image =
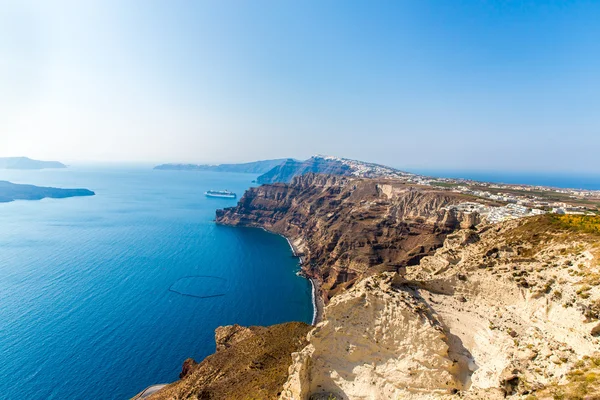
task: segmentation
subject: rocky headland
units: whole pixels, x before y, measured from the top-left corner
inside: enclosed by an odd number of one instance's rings
[[[235,400],[258,399],[276,399],[281,393],[283,385],[287,379],[289,366],[292,362],[292,354],[301,350],[307,345],[307,334],[310,330],[311,326],[298,322],[294,322],[266,327],[243,327],[236,325],[217,328],[215,335],[216,353],[197,364],[193,359],[185,360],[179,380],[147,398],[155,400],[190,399],[230,399]]]
[[[315,155],[304,161],[289,159],[283,163],[275,167],[257,178],[257,182],[262,184],[282,182],[283,183],[290,183],[296,177],[311,173],[344,176],[349,176],[373,178],[378,177],[402,177],[413,176],[413,174],[400,171],[393,168],[377,164],[354,160],[331,156]]]
[[[281,164],[266,172],[257,178],[257,182],[262,184],[279,182],[286,183],[291,182],[294,177],[309,173],[317,173],[333,175],[350,175],[352,171],[350,167],[342,163],[335,160],[329,160],[319,157],[312,157],[307,160],[295,160],[291,159]]]
[[[492,223],[476,212],[463,211],[457,204],[475,201],[493,207],[495,203],[430,187],[410,185],[396,180],[308,174],[294,178],[290,184],[272,184],[250,189],[235,207],[217,212],[217,223],[258,227],[287,236],[301,258],[304,273],[318,283],[320,297],[325,305],[322,319],[313,327],[300,328],[295,322],[267,328],[224,327],[217,331],[217,352],[199,364],[188,361],[181,380],[158,392],[152,399],[242,398],[315,400],[324,399],[514,399],[600,398],[600,347],[600,261],[600,217],[545,215]],[[274,335],[252,351],[219,345],[223,337],[257,338],[257,331]],[[266,354],[279,367],[274,375],[261,362]],[[236,362],[236,357],[248,357],[252,363]],[[281,351],[267,349],[272,340]],[[241,383],[234,387],[230,379]]]
[[[459,212],[444,207],[469,199],[465,196],[428,188],[419,188],[390,180],[381,180],[314,174],[306,174],[294,178],[291,184],[274,184],[251,188],[243,196],[236,207],[217,211],[216,222],[222,224],[260,227],[287,237],[302,260],[304,274],[318,280],[323,298],[327,300],[367,275],[387,271],[398,271],[403,267],[417,264],[419,260],[441,246],[446,235],[462,226],[467,228],[479,223],[477,214]]]

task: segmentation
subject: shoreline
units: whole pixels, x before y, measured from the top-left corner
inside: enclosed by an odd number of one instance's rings
[[[289,245],[292,251],[293,255],[299,259],[299,263],[301,268],[300,275],[307,279],[311,284],[311,299],[313,307],[313,316],[311,325],[315,326],[323,320],[323,314],[324,306],[323,301],[320,295],[320,282],[315,278],[307,274],[303,267],[304,265],[304,261],[302,257],[297,254],[299,254],[297,250],[294,246],[289,238],[282,234],[279,234],[285,238]]]
[[[292,252],[293,256],[299,259],[300,269],[298,274],[308,280],[311,284],[312,289],[311,292],[311,300],[313,307],[313,316],[311,325],[315,326],[323,320],[324,314],[324,301],[320,294],[321,290],[321,286],[320,282],[317,278],[310,276],[304,268],[304,261],[303,257],[299,255],[299,253],[288,237],[281,233],[275,232],[268,229],[263,226],[254,225],[250,224],[245,227],[259,228],[269,233],[278,235],[284,238],[287,242]],[[218,224],[220,222],[214,221]]]
[[[324,305],[321,296],[317,293],[319,293],[320,286],[315,278],[305,276],[305,278],[309,280],[311,284],[312,288],[313,317],[312,324],[314,327],[323,320]]]
[[[311,325],[315,326],[323,320],[324,310],[324,303],[322,298],[320,295],[320,282],[316,278],[309,276],[303,267],[304,265],[304,260],[302,256],[300,256],[297,250],[288,237],[280,233],[274,232],[269,230],[264,227],[260,227],[267,232],[277,234],[282,237],[285,238],[292,252],[293,256],[299,258],[300,270],[300,275],[309,281],[311,285],[311,299],[313,307],[313,316]]]

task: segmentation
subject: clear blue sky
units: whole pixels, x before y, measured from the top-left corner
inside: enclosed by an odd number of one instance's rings
[[[600,1],[401,1],[146,1],[53,1],[7,0],[0,2],[0,156],[16,155],[67,160],[220,162],[285,157],[304,158],[317,153],[374,161],[405,168],[572,171],[600,172]]]

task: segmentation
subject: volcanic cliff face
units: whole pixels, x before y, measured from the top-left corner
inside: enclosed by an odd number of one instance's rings
[[[217,212],[218,223],[261,227],[288,237],[304,259],[305,273],[322,281],[324,298],[328,300],[322,320],[313,329],[293,323],[266,328],[225,327],[217,331],[217,353],[197,365],[187,361],[183,372],[184,378],[159,392],[157,399],[214,398],[276,398],[283,400],[492,399],[600,399],[600,238],[597,234],[600,218],[547,215],[492,224],[480,220],[477,214],[460,213],[448,206],[472,199],[429,188],[408,186],[396,181],[310,175],[295,178],[291,184],[266,185],[249,190],[236,207]],[[273,369],[252,367],[263,360],[273,363]]]
[[[404,178],[414,176],[414,174],[402,171],[383,165],[361,161],[330,156],[321,156],[317,155],[303,161],[290,159],[283,163],[266,172],[257,178],[257,182],[262,184],[279,182],[286,183],[290,183],[295,177],[310,173],[343,176],[350,176],[368,178]]]
[[[353,171],[349,166],[337,160],[332,160],[315,156],[305,160],[299,160],[289,159],[284,162],[277,165],[257,178],[257,182],[263,184],[280,182],[284,183],[291,182],[294,177],[309,173],[316,173],[334,175],[351,175]]]
[[[217,351],[198,364],[192,359],[186,360],[180,376],[181,380],[169,385],[155,394],[147,397],[151,400],[171,400],[175,399],[206,400],[237,399],[241,400],[252,399],[277,399],[287,376],[288,367],[292,361],[292,353],[299,351],[307,344],[306,335],[311,327],[303,323],[292,322],[268,327],[243,327],[236,325],[217,328],[215,335]]]
[[[600,398],[599,366],[600,302],[598,253],[600,245],[597,236],[570,231],[554,224],[550,215],[518,221],[510,221],[476,231],[462,230],[448,236],[442,248],[401,273],[386,273],[366,278],[348,291],[333,298],[325,310],[325,318],[309,335],[309,346],[296,354],[280,399],[425,399],[440,398],[497,399],[506,398]]]
[[[322,281],[323,296],[328,299],[366,275],[384,271],[397,271],[403,267],[417,264],[419,260],[441,246],[447,234],[461,227],[468,228],[480,222],[477,214],[466,214],[444,208],[449,205],[465,201],[464,196],[426,188],[417,188],[393,181],[365,179],[314,174],[307,174],[294,178],[291,184],[272,184],[249,189],[236,207],[217,211],[216,221],[223,224],[261,227],[288,237],[303,260],[303,268],[308,275]]]

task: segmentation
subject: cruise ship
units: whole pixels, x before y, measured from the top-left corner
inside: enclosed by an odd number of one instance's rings
[[[237,197],[236,194],[227,190],[220,190],[222,191],[216,190],[208,190],[205,194],[206,197],[225,198],[231,199],[235,199]]]

